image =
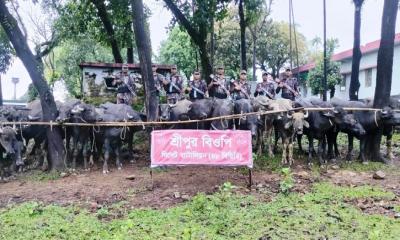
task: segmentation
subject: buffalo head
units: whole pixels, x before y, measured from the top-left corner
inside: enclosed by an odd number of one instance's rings
[[[7,126],[7,127],[0,128],[0,142],[1,146],[5,151],[6,154],[9,155],[16,164],[16,166],[21,166],[24,164],[22,159],[21,156],[21,151],[22,143],[19,142],[16,137],[16,131],[12,128]]]
[[[299,112],[291,113],[293,112],[288,112],[286,117],[287,119],[287,121],[284,126],[285,129],[288,129],[292,127],[297,134],[302,134],[303,132],[303,128],[309,128],[309,123],[305,120],[308,116],[308,112],[304,113],[303,112]]]

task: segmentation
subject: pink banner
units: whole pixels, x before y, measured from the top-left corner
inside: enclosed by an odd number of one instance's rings
[[[252,155],[252,144],[250,131],[242,131],[238,130],[234,131],[229,130],[225,131],[211,130],[161,130],[152,132],[151,147],[151,167],[167,165],[198,165],[233,166],[245,166],[252,168],[253,164]]]

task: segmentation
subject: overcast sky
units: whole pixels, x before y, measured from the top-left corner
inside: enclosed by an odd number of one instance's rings
[[[327,34],[328,38],[334,37],[339,39],[339,46],[337,52],[346,50],[352,48],[353,40],[354,8],[351,0],[327,0]],[[298,31],[305,35],[308,41],[317,36],[322,38],[323,34],[323,29],[322,0],[293,0],[293,6],[296,24],[298,25]],[[383,6],[383,0],[366,0],[362,12],[362,20],[361,39],[362,45],[380,38],[381,17]],[[150,7],[152,14],[150,21],[150,32],[153,51],[157,54],[161,41],[166,39],[167,35],[166,28],[171,18],[170,12],[162,6],[162,1],[150,0],[143,1]],[[11,77],[20,77],[20,82],[17,88],[17,97],[25,93],[28,85],[31,82],[28,74],[20,61],[16,59],[13,65],[5,75],[2,75],[3,95],[5,99],[11,99],[13,95],[13,85],[11,82]],[[272,19],[279,21],[288,21],[288,0],[274,0],[274,4],[272,10]],[[399,16],[397,23],[396,32],[400,32]],[[32,11],[31,7],[26,7],[25,11]],[[30,1],[23,1],[22,4]]]

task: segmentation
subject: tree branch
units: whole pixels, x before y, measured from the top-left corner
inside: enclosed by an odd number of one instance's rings
[[[186,30],[191,37],[192,37],[193,41],[195,41],[197,45],[201,44],[199,40],[203,37],[200,36],[200,34],[196,29],[192,27],[192,25],[189,21],[179,9],[175,3],[171,0],[164,0],[164,1],[167,6],[177,19],[180,23]]]
[[[21,30],[23,36],[26,42],[27,40],[27,32],[26,28],[18,11],[19,6],[14,3],[14,1],[9,1],[11,2],[11,6],[16,15],[16,19],[19,25],[21,26],[22,30],[22,32]]]

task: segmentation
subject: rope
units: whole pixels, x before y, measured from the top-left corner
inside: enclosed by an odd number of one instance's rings
[[[236,114],[216,117],[198,120],[172,121],[160,122],[156,121],[142,122],[107,122],[85,123],[60,123],[51,121],[49,122],[20,122],[20,124],[27,125],[50,125],[51,127],[56,125],[65,126],[84,126],[89,127],[98,126],[96,127],[105,126],[111,127],[136,126],[152,126],[176,124],[195,123],[203,122],[212,121],[223,119],[235,119],[240,118],[245,116],[256,115],[266,115],[280,113],[285,113],[291,111],[296,111],[300,110],[309,111],[323,111],[332,110],[335,108],[295,108],[287,110],[277,110],[271,111],[253,112],[240,114]],[[381,111],[381,109],[371,108],[343,108],[343,110],[348,111]],[[0,122],[3,125],[10,125],[15,124],[15,122]],[[393,112],[400,112],[400,110],[393,110]]]
[[[378,110],[376,110],[374,114],[374,120],[377,127],[379,127],[377,120],[377,114]]]

